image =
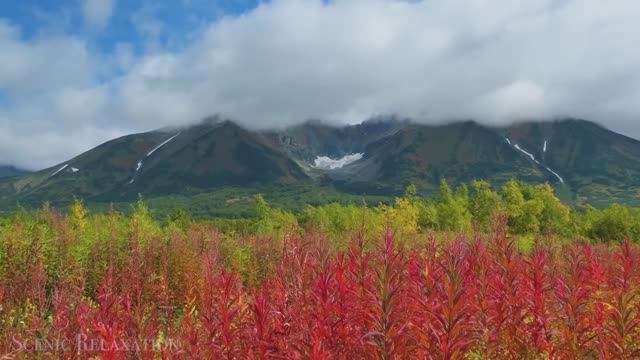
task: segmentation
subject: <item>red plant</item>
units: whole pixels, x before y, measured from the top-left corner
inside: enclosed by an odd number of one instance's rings
[[[548,253],[542,249],[538,249],[525,261],[526,265],[523,269],[524,273],[524,289],[523,296],[525,300],[525,310],[526,314],[525,323],[525,334],[528,347],[535,353],[550,355],[552,353],[551,332],[551,327],[550,298],[553,287],[550,278],[548,263]]]
[[[382,247],[377,252],[379,265],[375,270],[376,285],[368,290],[368,295],[370,304],[369,313],[371,320],[371,327],[366,335],[381,359],[399,359],[406,350],[406,345],[405,335],[407,331],[407,312],[403,310],[404,303],[403,284],[405,277],[405,265],[402,251],[396,248],[393,235],[388,227],[385,231]]]
[[[6,259],[0,283],[0,356],[28,358],[101,359],[192,359],[211,358],[234,359],[458,359],[473,358],[632,359],[640,357],[640,277],[638,246],[625,242],[616,247],[575,243],[559,247],[541,240],[529,254],[520,252],[499,221],[490,236],[476,235],[473,239],[430,236],[418,246],[405,249],[388,229],[378,242],[367,244],[357,236],[345,252],[336,251],[322,234],[289,235],[270,244],[261,244],[243,266],[258,266],[260,271],[233,271],[240,263],[228,263],[229,251],[216,233],[198,227],[165,241],[141,243],[108,241],[97,245],[83,266],[69,254],[60,254],[53,270],[43,257],[17,255],[10,244],[3,244],[5,253],[16,254],[16,259]],[[38,340],[51,342],[57,339],[65,341],[68,347],[39,350],[32,345]],[[258,237],[239,241],[243,247],[257,246]],[[112,258],[99,251],[116,251],[117,243],[124,252]],[[58,218],[60,234],[64,234],[64,224]],[[16,343],[32,346],[16,350]]]
[[[605,304],[609,309],[609,320],[606,324],[605,328],[609,344],[610,354],[613,358],[628,359],[640,357],[640,320],[638,312],[640,290],[636,284],[637,276],[636,259],[633,258],[629,241],[624,241],[621,245],[617,255],[609,290],[611,294],[609,302]]]
[[[594,315],[594,294],[597,288],[600,276],[599,266],[596,262],[589,246],[568,246],[563,248],[563,265],[556,271],[559,271],[555,281],[554,294],[556,301],[556,318],[553,324],[558,333],[555,355],[564,359],[587,358],[594,355],[591,349],[594,338],[593,328],[591,322]]]

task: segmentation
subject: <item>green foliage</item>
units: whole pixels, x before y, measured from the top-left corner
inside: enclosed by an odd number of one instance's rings
[[[267,203],[262,194],[257,194],[255,197],[255,205],[258,218],[255,224],[255,234],[274,235],[287,231],[289,231],[297,227],[297,219],[292,213],[284,210],[273,208]]]
[[[436,203],[438,223],[438,228],[442,230],[457,231],[469,229],[471,222],[471,215],[469,211],[469,194],[466,185],[461,185],[454,194],[447,181],[442,179],[436,199]]]
[[[184,231],[191,225],[192,219],[189,213],[184,209],[175,209],[169,216],[167,220],[167,225],[176,227]]]
[[[472,197],[470,201],[470,211],[475,224],[483,231],[488,231],[490,227],[490,222],[492,217],[495,213],[500,211],[501,201],[500,195],[492,189],[490,184],[485,181],[479,181],[477,180],[472,182],[471,186],[472,188]]]
[[[141,197],[134,206],[134,210],[131,217],[131,230],[136,238],[137,236],[144,245],[150,238],[157,237],[159,232],[159,226],[152,216],[150,210]]]
[[[438,208],[436,203],[432,201],[424,199],[421,199],[418,204],[419,213],[418,214],[418,225],[422,230],[435,229],[439,228]]]
[[[531,198],[542,204],[542,210],[538,217],[540,232],[547,233],[558,234],[564,236],[571,236],[575,234],[575,229],[571,223],[570,208],[562,203],[556,196],[552,187],[548,183],[528,187]]]
[[[469,231],[473,225],[483,232],[489,231],[492,217],[499,213],[506,216],[510,232],[527,240],[527,249],[531,244],[532,234],[552,234],[565,239],[587,238],[596,240],[601,239],[609,239],[618,240],[628,238],[636,240],[640,238],[640,210],[619,205],[603,210],[592,208],[587,210],[573,209],[559,200],[550,184],[531,185],[515,181],[508,181],[497,193],[487,181],[473,181],[469,190],[464,184],[459,186],[454,191],[444,179],[434,197],[428,198],[418,196],[416,187],[411,184],[407,187],[403,196],[396,198],[391,205],[383,205],[373,208],[335,203],[317,207],[309,206],[297,215],[298,221],[304,229],[314,228],[322,231],[334,239],[339,239],[343,234],[355,231],[361,228],[381,229],[386,219],[395,232],[402,235],[408,235],[431,230],[444,231]]]
[[[631,239],[637,242],[640,240],[640,209],[632,209],[618,204],[614,204],[609,207],[601,211],[590,208],[587,212],[586,217],[590,220],[587,235],[591,238],[600,241],[621,241],[627,239]]]
[[[214,217],[204,221],[195,219],[188,210],[177,209],[168,214],[156,213],[155,207],[140,199],[124,213],[112,210],[98,211],[89,208],[79,199],[74,199],[63,216],[47,204],[37,211],[19,208],[0,217],[0,269],[8,261],[25,262],[37,248],[48,274],[55,275],[61,271],[59,264],[64,261],[59,254],[66,251],[80,267],[95,269],[95,274],[87,276],[88,281],[97,284],[100,271],[112,264],[120,264],[123,258],[116,255],[108,256],[95,253],[95,249],[106,246],[124,252],[130,250],[132,237],[142,247],[149,246],[158,241],[169,241],[173,236],[186,233],[193,224],[205,224],[217,229],[226,236],[264,235],[271,238],[290,232],[320,231],[340,249],[352,235],[362,235],[373,240],[388,223],[397,235],[413,235],[433,231],[467,232],[475,227],[485,233],[489,231],[492,217],[496,214],[504,214],[510,234],[522,239],[533,239],[532,235],[551,234],[560,240],[590,239],[596,241],[640,241],[640,209],[615,204],[603,209],[591,207],[570,207],[562,202],[549,184],[532,185],[514,181],[507,182],[498,191],[485,181],[473,181],[468,188],[463,184],[453,189],[444,179],[433,196],[421,197],[414,185],[407,186],[404,194],[387,203],[368,205],[363,201],[347,201],[316,205],[310,204],[296,212],[271,204],[260,194],[254,196],[251,209],[245,218]],[[240,267],[251,257],[239,250],[235,256]]]
[[[384,215],[382,210],[378,208],[369,208],[365,206],[343,205],[336,203],[315,207],[309,206],[302,211],[299,216],[300,223],[305,229],[312,230],[317,230],[324,233],[336,242],[342,242],[344,235],[364,232],[365,237],[370,238],[380,233],[384,224]]]
[[[539,231],[540,226],[540,216],[544,208],[542,201],[531,196],[532,195],[524,185],[516,181],[511,180],[502,187],[501,191],[510,230],[515,233],[520,234],[530,233]]]

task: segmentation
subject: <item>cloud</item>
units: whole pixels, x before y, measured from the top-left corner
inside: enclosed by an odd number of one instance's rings
[[[0,162],[16,161],[33,167],[53,164],[119,134],[190,123],[213,113],[226,114],[253,128],[291,125],[309,118],[321,118],[337,122],[357,122],[377,114],[396,113],[430,123],[470,118],[495,125],[521,119],[545,119],[567,115],[591,119],[632,136],[640,137],[640,102],[640,49],[635,45],[640,1],[622,0],[615,6],[599,0],[492,0],[431,0],[427,1],[359,0],[312,1],[306,0],[273,0],[241,15],[218,18],[194,34],[186,35],[181,46],[164,47],[159,43],[138,55],[127,43],[116,47],[113,54],[93,54],[88,43],[77,37],[46,37],[26,42],[17,35],[15,27],[0,24],[0,94],[8,94],[7,105],[0,105],[0,130],[6,139],[0,139]],[[45,138],[38,144],[30,144],[31,131]],[[105,80],[98,76],[107,68],[118,74]]]
[[[86,46],[85,42],[77,38],[53,35],[27,40],[22,39],[17,28],[0,20],[0,51],[3,55],[0,61],[0,97],[4,99],[0,104],[0,163],[9,163],[32,168],[36,168],[53,164],[94,144],[98,137],[94,132],[98,127],[90,121],[101,111],[100,102],[92,99],[99,90],[93,81],[94,61]]]
[[[165,100],[166,113],[139,95],[132,100],[127,96],[130,109],[138,113],[164,113],[154,119],[174,118],[176,122],[187,121],[185,117],[214,112],[224,112],[257,127],[291,124],[312,116],[352,122],[377,113],[400,113],[427,121],[473,118],[488,122],[507,122],[517,118],[545,118],[562,115],[583,116],[606,122],[615,127],[640,133],[633,123],[640,109],[629,100],[621,100],[620,95],[636,94],[640,72],[636,70],[640,52],[634,44],[635,17],[640,14],[640,4],[629,1],[623,6],[612,7],[595,0],[535,1],[496,0],[489,6],[481,0],[460,1],[438,0],[415,2],[371,0],[336,1],[331,3],[285,0],[263,4],[245,16],[224,18],[213,24],[187,49],[181,53],[155,54],[143,58],[121,83],[122,94],[146,94],[150,99]],[[622,94],[618,93],[622,83],[627,83]]]
[[[52,36],[26,41],[22,40],[18,30],[9,24],[0,20],[0,52],[2,56],[0,63],[0,89],[5,89],[11,98],[18,99],[22,97],[37,94],[49,94],[60,88],[74,87],[80,85],[89,84],[90,78],[89,73],[92,66],[90,56],[85,47],[85,43],[79,39],[68,37]]]
[[[86,24],[93,29],[100,30],[104,29],[112,16],[115,5],[115,0],[82,0],[82,11],[84,18]]]

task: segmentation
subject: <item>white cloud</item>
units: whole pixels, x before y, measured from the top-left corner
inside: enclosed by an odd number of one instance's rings
[[[43,38],[27,42],[20,39],[14,28],[0,23],[0,93],[8,94],[5,108],[0,107],[0,130],[12,145],[0,144],[0,161],[41,166],[65,159],[116,134],[190,123],[212,113],[225,113],[252,127],[267,127],[291,124],[313,117],[351,123],[380,113],[397,113],[430,122],[471,117],[489,123],[501,123],[522,118],[548,118],[558,115],[578,116],[598,121],[614,129],[640,137],[640,102],[640,48],[636,46],[640,1],[621,0],[614,5],[598,0],[434,0],[415,2],[387,0],[336,0],[326,4],[318,0],[272,0],[243,15],[217,19],[176,51],[154,46],[137,58],[127,45],[119,46],[112,56],[89,54],[83,41],[76,38]],[[116,65],[122,75],[107,82],[93,82],[99,69]],[[29,144],[32,133],[48,134],[40,144]],[[70,144],[67,135],[83,140]],[[154,34],[155,25],[143,30]]]
[[[115,4],[115,0],[82,0],[82,10],[85,21],[87,25],[94,29],[100,30],[105,28],[113,14]]]
[[[545,90],[536,84],[523,80],[514,82],[490,92],[485,96],[478,99],[477,104],[472,113],[484,114],[485,117],[500,123],[507,123],[516,120],[525,119],[532,116],[539,116],[543,114],[549,114],[549,109],[554,107],[549,95],[545,94]]]
[[[5,90],[10,97],[18,98],[36,93],[44,93],[48,94],[57,89],[89,84],[92,64],[90,56],[85,47],[85,43],[77,38],[54,36],[39,38],[29,41],[22,40],[17,29],[0,19],[0,81],[0,90]]]
[[[122,81],[124,93],[146,94],[151,99],[164,99],[168,111],[159,110],[155,102],[139,97],[130,102],[137,113],[165,113],[158,118],[177,122],[190,121],[189,114],[226,113],[250,124],[263,127],[297,122],[309,117],[321,117],[354,122],[372,114],[396,112],[430,121],[471,117],[486,121],[507,121],[514,117],[546,117],[568,114],[608,121],[619,96],[613,93],[622,74],[636,84],[639,75],[634,66],[640,55],[634,44],[635,15],[640,15],[639,6],[629,1],[626,7],[612,7],[594,0],[556,1],[521,1],[499,0],[489,5],[481,0],[409,2],[375,0],[363,1],[335,1],[330,6],[317,2],[283,0],[264,4],[246,16],[225,18],[213,24],[186,50],[180,53],[147,55]],[[626,103],[618,105],[612,125],[623,129],[640,110]]]

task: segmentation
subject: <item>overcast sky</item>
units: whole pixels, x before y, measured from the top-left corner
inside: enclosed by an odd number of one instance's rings
[[[485,123],[505,123],[522,119],[549,119],[560,115],[591,119],[629,136],[640,137],[640,1],[636,0],[343,0],[327,1],[301,0],[245,1],[181,0],[159,2],[150,0],[24,0],[3,2],[0,8],[0,161],[33,169],[54,165],[115,136],[167,126],[192,123],[208,115],[221,113],[251,127],[283,126],[314,118],[354,124],[374,115],[395,113],[427,122],[472,118]]]

